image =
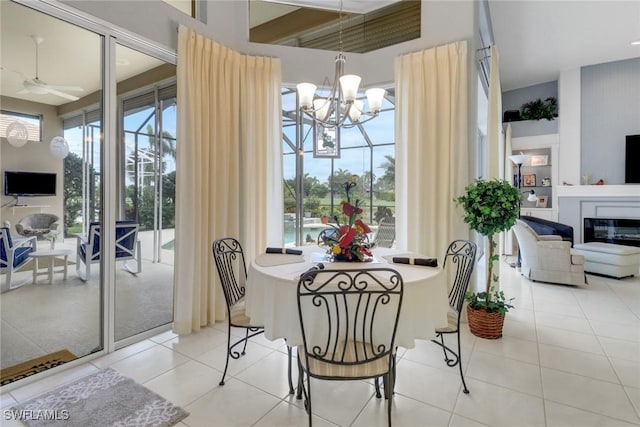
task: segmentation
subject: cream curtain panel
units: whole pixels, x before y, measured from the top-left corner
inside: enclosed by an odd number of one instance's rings
[[[396,99],[396,201],[397,245],[401,248],[441,258],[450,242],[457,238],[468,238],[468,227],[464,224],[462,211],[454,205],[453,199],[461,194],[469,181],[468,176],[469,163],[468,158],[467,41],[459,41],[454,43],[404,55],[395,59]]]
[[[239,239],[249,260],[267,245],[281,243],[282,209],[281,186],[275,176],[281,177],[280,115],[281,68],[279,59],[248,56],[231,50],[181,25],[178,40],[177,84],[178,88],[178,131],[176,193],[176,230],[174,294],[174,332],[181,334],[190,333],[225,317],[225,305],[211,251],[212,240],[223,237],[233,237]],[[278,241],[272,236],[280,236]]]
[[[488,156],[488,164],[487,179],[500,178],[504,178],[503,172],[505,163],[504,141],[502,135],[502,96],[499,71],[499,56],[496,46],[491,46],[490,51],[491,61],[489,83],[487,128]]]
[[[490,68],[488,101],[487,124],[487,136],[488,158],[487,179],[505,178],[505,160],[509,161],[505,155],[505,141],[502,130],[502,95],[499,70],[499,55],[496,47],[493,44],[490,48]],[[507,248],[510,243],[510,233],[500,233],[497,240],[498,244],[498,254],[503,254],[507,253]],[[501,263],[495,263],[493,273],[500,275]],[[488,260],[486,256],[484,260],[486,267],[485,271],[488,273]],[[485,247],[485,251],[488,253],[489,248]],[[489,242],[485,239],[485,245]]]

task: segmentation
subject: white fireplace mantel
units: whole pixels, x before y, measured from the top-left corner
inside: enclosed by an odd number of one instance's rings
[[[627,218],[640,219],[640,185],[626,185],[577,185],[573,186],[561,185],[556,187],[559,211],[559,222],[572,226],[574,230],[574,243],[583,243],[583,227],[585,218]]]
[[[626,184],[628,185],[556,185],[557,197],[576,197],[580,198],[597,197],[636,197],[640,198],[640,185]]]

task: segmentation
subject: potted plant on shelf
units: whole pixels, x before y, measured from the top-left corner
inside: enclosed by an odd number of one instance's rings
[[[506,312],[513,307],[505,297],[503,292],[495,289],[491,283],[497,283],[499,279],[498,275],[493,273],[494,262],[499,260],[499,255],[495,254],[496,243],[493,238],[495,234],[509,229],[514,225],[520,209],[521,195],[520,190],[504,180],[486,180],[478,179],[465,188],[465,194],[455,199],[456,204],[462,206],[465,212],[464,221],[474,230],[487,237],[489,245],[487,273],[485,291],[475,293],[467,292],[466,299],[469,303],[467,308],[470,330],[474,335],[485,338],[496,339],[502,336],[502,329]]]
[[[556,98],[552,97],[547,97],[544,101],[539,98],[536,100],[528,102],[522,105],[520,116],[521,120],[538,120],[545,119],[550,121],[555,119],[558,115],[557,110],[558,110]]]

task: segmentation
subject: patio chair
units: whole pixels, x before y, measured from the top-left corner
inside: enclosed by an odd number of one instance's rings
[[[452,272],[453,282],[449,294],[449,303],[450,307],[447,315],[448,323],[446,327],[436,329],[436,338],[440,338],[440,341],[431,340],[442,347],[446,364],[450,367],[458,365],[463,386],[464,393],[470,393],[465,382],[462,369],[460,339],[460,314],[464,303],[466,291],[474,268],[477,249],[475,243],[464,240],[455,240],[449,246],[446,253],[443,265],[446,274]],[[454,332],[457,337],[457,352],[453,351],[450,347],[445,346],[443,334],[453,334]],[[455,272],[450,270],[455,268]],[[452,354],[452,359],[448,356]]]
[[[380,247],[391,248],[395,240],[396,235],[395,226],[395,217],[385,217],[379,222],[377,231],[373,241],[373,247]]]
[[[52,231],[56,231],[58,229],[59,221],[59,217],[53,214],[45,213],[34,213],[21,218],[15,226],[17,233],[22,236],[27,237],[35,236],[39,239],[41,239],[47,234]]]
[[[116,221],[115,235],[116,239],[115,246],[115,261],[125,261],[123,266],[125,270],[134,275],[141,273],[141,244],[137,237],[139,226],[135,221],[121,220],[123,221]],[[88,237],[77,236],[76,266],[76,270],[81,280],[86,281],[90,278],[91,264],[100,263],[101,245],[101,227],[99,222],[92,222],[89,227]],[[136,265],[135,270],[128,266],[127,260],[136,260]],[[84,264],[84,272],[81,271]]]
[[[228,323],[227,350],[225,368],[219,385],[223,387],[230,357],[236,359],[245,354],[247,341],[251,338],[264,332],[264,326],[252,323],[245,310],[245,286],[247,275],[244,253],[241,244],[235,238],[222,238],[214,241],[212,245],[212,251],[226,303]],[[231,327],[245,329],[245,336],[231,345]],[[288,345],[288,378],[290,390],[290,395],[294,393],[291,375],[292,351]],[[242,343],[242,351],[239,353],[233,349]]]
[[[302,274],[298,282],[297,291],[298,309],[303,341],[303,345],[298,346],[299,397],[304,396],[304,405],[308,415],[309,427],[312,423],[311,378],[326,380],[348,380],[375,379],[376,396],[381,398],[377,379],[382,376],[385,386],[385,395],[387,402],[388,424],[391,425],[392,390],[395,379],[395,338],[403,295],[403,279],[397,271],[387,268],[324,270],[314,268]]]
[[[13,273],[25,266],[33,259],[29,257],[29,254],[36,251],[37,245],[35,236],[33,236],[14,242],[11,235],[9,227],[2,227],[0,230],[0,271],[6,274],[6,286],[5,290],[10,290],[18,287],[20,285],[12,286]]]

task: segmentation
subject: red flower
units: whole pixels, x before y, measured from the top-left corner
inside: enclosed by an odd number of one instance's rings
[[[370,233],[371,231],[367,224],[362,221],[361,219],[357,219],[355,222],[355,225],[359,233]]]
[[[342,249],[347,249],[356,235],[358,231],[354,228],[350,228],[347,226],[343,226],[341,231],[341,235],[339,245]],[[347,228],[347,230],[343,229]]]
[[[348,202],[344,202],[343,205],[343,212],[347,217],[351,217],[355,210],[357,213],[357,208],[349,203]],[[362,211],[361,208],[360,211]]]

